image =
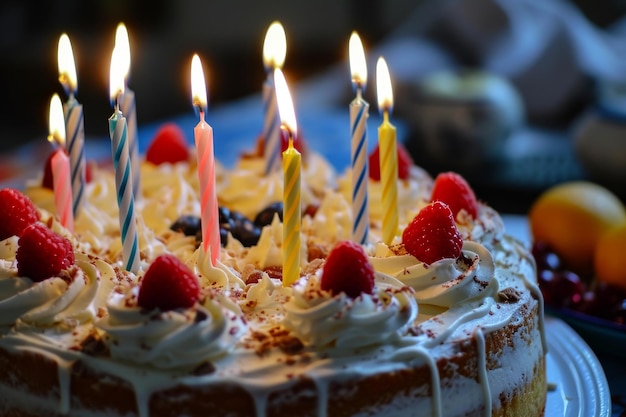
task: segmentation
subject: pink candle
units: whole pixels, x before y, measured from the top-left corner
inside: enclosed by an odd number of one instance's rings
[[[200,120],[194,129],[194,136],[197,150],[198,170],[201,198],[202,247],[205,253],[210,252],[211,261],[214,266],[220,255],[220,237],[219,228],[218,205],[216,190],[214,150],[213,141],[213,131],[211,126],[205,122],[204,117],[207,102],[206,93],[206,86],[199,56],[195,54],[192,60],[191,71],[192,101],[199,114]]]
[[[74,227],[73,221],[72,200],[72,194],[69,158],[63,149],[58,149],[51,159],[51,165],[53,176],[53,182],[55,206],[57,215],[62,225],[68,230],[73,231]]]
[[[72,185],[70,173],[70,161],[64,149],[65,139],[65,125],[63,109],[60,98],[57,94],[54,94],[50,103],[49,126],[49,133],[48,140],[60,146],[55,152],[51,159],[51,167],[53,179],[53,185],[55,206],[56,214],[61,224],[72,232],[74,227],[72,192]]]

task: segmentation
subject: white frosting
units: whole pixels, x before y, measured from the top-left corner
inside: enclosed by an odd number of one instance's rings
[[[16,263],[14,261],[17,248],[17,241],[11,237],[0,244],[6,257],[0,265],[0,326],[10,326],[19,321],[23,324],[41,327],[45,326],[62,325],[72,328],[81,323],[94,320],[104,305],[103,301],[112,287],[112,280],[115,274],[110,266],[103,261],[91,262],[83,253],[76,253],[76,266],[72,266],[60,276],[52,277],[36,283],[29,278],[19,276]]]
[[[475,298],[491,295],[497,290],[498,286],[494,276],[494,262],[489,251],[477,242],[464,241],[462,253],[462,257],[458,259],[443,259],[428,265],[421,262],[411,255],[396,256],[382,244],[378,245],[377,256],[370,257],[371,262],[376,270],[393,276],[415,290],[415,297],[420,304],[427,304],[447,308]]]
[[[0,414],[4,401],[41,415],[54,409],[69,416],[90,416],[98,413],[71,406],[70,365],[78,358],[91,369],[118,377],[130,384],[135,393],[139,417],[148,417],[151,393],[180,385],[209,390],[212,384],[232,383],[245,389],[253,399],[257,416],[264,417],[269,407],[290,398],[273,399],[270,393],[307,378],[316,382],[313,394],[317,400],[318,416],[325,416],[331,404],[331,382],[422,366],[430,368],[430,392],[411,392],[382,407],[363,412],[383,416],[430,416],[462,414],[469,409],[488,411],[499,407],[499,395],[513,393],[533,375],[533,367],[545,352],[541,316],[529,335],[523,328],[510,335],[509,348],[502,351],[495,369],[487,369],[485,339],[491,333],[521,319],[520,311],[543,307],[535,276],[535,267],[528,250],[506,236],[499,214],[482,203],[475,221],[461,214],[456,220],[463,239],[463,263],[445,259],[427,267],[409,255],[397,256],[384,245],[373,245],[380,235],[380,184],[370,181],[371,244],[366,247],[376,271],[375,293],[351,299],[344,294],[333,296],[319,288],[320,270],[308,262],[307,244],[319,244],[326,249],[351,235],[349,171],[336,188],[334,174],[320,156],[310,153],[303,172],[303,205],[319,205],[316,216],[303,218],[301,266],[306,277],[290,288],[261,270],[282,264],[282,224],[276,219],[263,229],[258,245],[247,249],[230,237],[215,266],[196,244],[195,239],[167,229],[182,214],[199,215],[195,161],[174,165],[142,166],[142,197],[137,202],[143,268],[160,253],[171,252],[184,261],[199,277],[204,297],[193,308],[161,312],[144,312],[136,306],[136,278],[131,274],[121,281],[109,263],[119,265],[121,248],[114,181],[110,171],[95,169],[93,182],[86,186],[86,204],[75,224],[76,236],[69,236],[75,247],[104,259],[78,259],[76,277],[70,285],[59,276],[42,285],[17,276],[14,258],[17,239],[0,242],[0,320],[10,317],[21,326],[0,333],[0,347],[13,352],[36,349],[59,365],[59,398],[27,397],[0,383]],[[282,200],[282,173],[264,176],[262,158],[244,158],[231,171],[218,165],[217,178],[220,203],[251,218],[270,203]],[[409,180],[399,182],[400,229],[429,201],[433,180],[419,168],[413,167]],[[438,370],[437,361],[449,358],[462,340],[477,344],[476,378],[455,377],[453,386]],[[104,336],[111,357],[92,356],[68,348],[80,345],[87,335]],[[54,208],[52,192],[33,185],[27,191],[48,219]],[[3,301],[22,296],[18,313],[2,314]],[[510,288],[519,295],[519,301],[501,302],[496,290]],[[208,375],[196,376],[189,371],[210,360],[215,370]],[[294,352],[283,352],[278,337],[286,337],[295,345]],[[256,283],[246,285],[242,278],[252,270],[260,274]],[[67,318],[76,319],[74,332],[59,331]],[[54,230],[68,234],[58,223],[51,220]],[[45,336],[32,330],[45,324]]]
[[[418,308],[411,290],[400,282],[388,276],[377,274],[374,294],[362,294],[353,300],[344,293],[334,296],[320,288],[320,269],[317,274],[311,276],[294,289],[293,298],[285,304],[285,326],[294,332],[305,344],[321,348],[335,347],[341,349],[354,349],[375,344],[391,343],[397,340],[413,322],[417,316]]]
[[[106,334],[105,340],[110,349],[112,358],[161,369],[184,370],[226,354],[246,330],[246,326],[239,311],[233,303],[221,302],[223,295],[213,294],[202,304],[196,304],[193,308],[172,310],[163,312],[157,310],[149,312],[143,310],[136,305],[136,293],[139,287],[133,287],[130,292],[112,292],[107,305],[109,315],[97,323],[98,328],[102,329]]]
[[[263,158],[255,157],[247,157],[240,159],[233,169],[225,171],[221,181],[218,181],[217,192],[219,203],[234,211],[238,211],[252,220],[260,210],[275,202],[283,200],[283,173],[279,170],[268,175],[264,175],[265,165]],[[317,205],[320,197],[324,194],[326,190],[335,188],[335,172],[325,159],[313,152],[309,152],[303,160],[302,170],[301,199],[303,207],[312,204]]]

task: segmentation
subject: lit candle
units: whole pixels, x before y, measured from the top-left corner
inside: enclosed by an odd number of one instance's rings
[[[280,151],[281,147],[280,134],[280,121],[277,109],[276,96],[274,86],[274,68],[281,68],[284,62],[286,53],[286,39],[284,30],[282,26],[279,22],[273,22],[268,29],[265,39],[263,49],[263,61],[267,76],[263,86],[264,130],[263,128],[264,148],[265,172],[266,175],[279,169],[280,163]]]
[[[110,78],[110,97],[114,105],[114,111],[109,120],[109,127],[115,175],[117,198],[119,209],[119,220],[121,237],[123,249],[123,265],[126,270],[137,273],[139,266],[139,252],[132,184],[133,175],[130,162],[128,136],[126,119],[119,107],[119,101],[124,92],[123,68],[119,49],[114,48],[111,61]]]
[[[69,98],[63,106],[63,110],[65,123],[65,131],[67,135],[67,152],[69,156],[73,202],[72,207],[73,217],[77,216],[84,202],[85,172],[84,125],[83,106],[76,100],[77,83],[76,68],[70,40],[67,34],[62,34],[59,40],[58,49],[58,62],[59,80]]]
[[[129,39],[127,30],[124,24],[120,23],[117,27],[115,39],[115,47],[119,49],[122,62],[120,64],[124,71],[124,91],[122,95],[120,104],[121,112],[125,115],[127,122],[128,137],[130,158],[133,175],[133,193],[136,198],[140,197],[140,184],[141,180],[140,169],[139,149],[137,132],[137,128],[135,94],[127,85],[130,72],[131,59]]]
[[[361,244],[365,244],[367,240],[369,229],[368,198],[368,146],[367,123],[369,104],[362,99],[362,92],[365,88],[367,77],[367,69],[364,51],[358,34],[353,31],[349,43],[349,54],[352,83],[356,91],[356,98],[350,103],[351,147],[352,189],[352,207],[353,223],[352,236],[354,241]]]
[[[379,110],[383,113],[383,121],[378,130],[380,155],[380,167],[382,191],[382,198],[383,220],[382,224],[383,234],[383,240],[386,244],[390,244],[398,231],[397,188],[398,168],[396,138],[396,129],[389,121],[389,115],[393,106],[393,98],[391,82],[387,65],[384,59],[380,57],[377,62],[377,93]]]
[[[285,130],[289,140],[288,148],[282,153],[283,159],[284,188],[283,193],[283,242],[282,246],[283,264],[283,285],[287,286],[293,284],[300,276],[300,238],[301,216],[301,155],[295,148],[293,142],[297,132],[296,119],[292,100],[282,71],[277,68],[274,73],[275,88],[281,123],[281,128]]]
[[[201,202],[202,247],[205,254],[210,251],[210,259],[214,267],[220,255],[220,241],[218,207],[216,188],[213,131],[211,126],[205,122],[204,115],[206,111],[207,103],[206,86],[201,61],[197,54],[193,55],[191,66],[191,79],[192,101],[194,107],[199,114],[199,122],[194,129],[194,136],[197,150],[198,174],[200,186]]]
[[[53,143],[60,145],[51,158],[51,166],[53,181],[54,198],[56,214],[61,224],[68,230],[73,231],[74,227],[73,221],[72,200],[72,187],[70,173],[70,161],[63,146],[65,142],[65,130],[63,108],[60,98],[57,94],[54,94],[50,102],[49,125],[49,133],[48,140]]]

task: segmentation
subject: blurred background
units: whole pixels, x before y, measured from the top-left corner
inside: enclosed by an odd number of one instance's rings
[[[234,0],[230,1],[152,0],[147,7],[140,2],[67,0],[46,2],[4,0],[0,5],[1,84],[5,102],[1,114],[0,150],[6,152],[31,141],[41,141],[47,136],[49,99],[56,92],[66,99],[58,80],[57,49],[59,35],[65,31],[71,39],[78,75],[78,99],[84,105],[85,135],[104,139],[108,135],[106,119],[112,111],[108,96],[109,69],[116,25],[124,21],[129,31],[132,57],[130,86],[136,93],[139,125],[146,124],[193,112],[190,101],[189,70],[192,53],[199,53],[204,63],[211,109],[259,93],[265,76],[262,64],[262,45],[268,25],[278,19],[287,33],[286,73],[290,82],[299,83],[302,101],[345,111],[353,94],[349,81],[347,44],[351,32],[357,29],[364,43],[371,68],[366,98],[372,105],[371,113],[377,113],[373,69],[378,55],[386,56],[394,83],[394,117],[404,126],[402,138],[417,163],[434,173],[443,170],[459,170],[478,188],[482,197],[499,210],[524,213],[532,199],[547,186],[564,180],[590,178],[605,184],[622,196],[626,193],[626,58],[626,25],[621,18],[626,10],[626,1],[504,0],[318,0],[314,2]]]

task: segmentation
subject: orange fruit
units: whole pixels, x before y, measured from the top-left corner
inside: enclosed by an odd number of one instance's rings
[[[626,290],[626,223],[608,231],[601,236],[596,246],[594,254],[594,264],[596,279],[601,282],[618,286]]]
[[[626,208],[619,198],[609,190],[597,184],[585,181],[573,181],[554,186],[543,192],[532,205],[529,214],[529,222],[534,240],[544,242],[552,248],[562,259],[566,267],[584,276],[590,276],[593,271],[593,260],[595,248],[601,236],[610,229],[626,223]]]

